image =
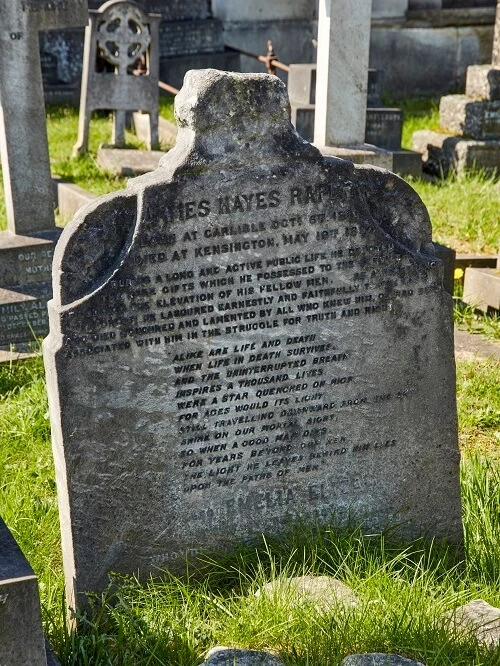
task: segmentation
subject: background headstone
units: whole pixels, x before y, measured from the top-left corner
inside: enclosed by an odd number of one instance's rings
[[[453,348],[452,298],[442,287],[442,263],[434,256],[428,213],[415,192],[394,174],[324,157],[292,130],[285,87],[275,76],[191,71],[175,101],[179,129],[176,147],[165,156],[156,171],[129,182],[127,190],[107,196],[86,207],[63,232],[54,265],[54,299],[50,305],[51,331],[44,345],[60,509],[68,602],[85,590],[105,587],[108,571],[152,573],[163,567],[177,569],[205,548],[225,548],[264,532],[284,531],[290,514],[327,521],[334,511],[340,521],[354,513],[370,531],[397,523],[402,536],[446,536],[461,541],[461,524]]]
[[[44,336],[48,329],[46,302],[51,294],[50,272],[54,242],[60,233],[55,227],[53,185],[51,179],[46,127],[38,33],[45,29],[85,24],[88,18],[86,0],[42,2],[38,0],[12,0],[0,4],[0,147],[8,226],[8,231],[0,233],[0,349],[9,349],[12,344],[34,342],[35,336]],[[56,77],[56,62],[47,54],[51,64],[51,76]]]
[[[47,666],[46,648],[42,625],[37,579],[22,552],[3,521],[0,518],[0,664],[7,666]]]

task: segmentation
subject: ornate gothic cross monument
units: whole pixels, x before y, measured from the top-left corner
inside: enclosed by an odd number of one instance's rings
[[[4,184],[8,224],[8,231],[0,232],[0,348],[9,349],[11,345],[33,341],[34,336],[44,335],[47,329],[46,302],[51,292],[50,282],[53,246],[58,234],[54,219],[54,197],[50,171],[38,36],[40,30],[55,29],[85,25],[88,19],[87,0],[0,0],[0,152]]]
[[[149,136],[147,142],[148,149],[158,148],[158,90],[159,68],[158,27],[161,15],[147,14],[137,3],[121,0],[110,0],[98,10],[90,12],[90,21],[86,31],[78,137],[73,153],[80,154],[87,152],[91,112],[98,109],[114,109],[114,116],[112,145],[117,148],[125,147],[125,120],[127,111],[146,111],[149,115]]]

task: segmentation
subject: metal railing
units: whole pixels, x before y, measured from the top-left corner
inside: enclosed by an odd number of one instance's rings
[[[279,61],[279,60],[273,49],[272,41],[268,40],[267,44],[268,50],[266,56],[255,54],[230,45],[225,45],[226,49],[257,60],[265,65],[269,74],[276,75],[276,70],[279,69],[285,72],[290,72],[290,67],[289,66]],[[180,90],[165,82],[159,81],[158,84],[159,88],[175,96]]]

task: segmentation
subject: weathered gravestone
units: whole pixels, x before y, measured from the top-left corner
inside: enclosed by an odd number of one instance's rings
[[[9,344],[33,341],[34,335],[45,335],[48,329],[46,302],[51,292],[50,277],[53,244],[58,235],[54,220],[54,200],[48,150],[40,57],[38,43],[38,31],[53,28],[82,25],[87,21],[87,0],[64,1],[60,0],[2,0],[0,4],[0,151],[9,231],[0,233],[0,348],[9,348]]]
[[[285,87],[276,77],[201,70],[189,72],[175,103],[179,130],[177,142],[156,171],[131,181],[127,189],[85,207],[63,233],[56,252],[50,334],[44,343],[69,603],[82,591],[103,589],[109,571],[150,573],[162,567],[181,569],[186,557],[212,547],[226,547],[264,532],[282,532],[290,516],[346,519],[351,513],[372,531],[397,522],[401,534],[461,537],[453,347],[452,300],[442,287],[442,265],[433,254],[429,216],[415,192],[394,174],[323,156],[292,129]]]
[[[0,665],[5,666],[47,666],[47,660],[44,636],[42,625],[37,580],[29,564],[3,521],[0,518]]]

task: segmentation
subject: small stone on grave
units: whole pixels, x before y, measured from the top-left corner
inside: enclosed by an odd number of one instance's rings
[[[500,646],[500,609],[493,606],[481,599],[477,599],[466,604],[458,608],[448,615],[453,619],[455,626],[462,630],[470,631],[476,636],[479,643],[491,647]]]
[[[348,656],[341,662],[341,666],[425,666],[424,664],[395,654],[375,653],[367,653],[365,654],[357,654]]]
[[[352,608],[358,605],[358,598],[349,586],[330,576],[305,576],[295,577],[275,580],[263,585],[256,593],[256,597],[265,596],[274,598],[283,596],[296,604],[313,604],[321,612],[327,612],[339,607]]]
[[[205,660],[200,666],[284,666],[284,663],[278,658],[267,652],[252,650],[234,648],[216,647],[209,651]]]
[[[462,542],[454,371],[452,301],[443,286],[443,267],[433,249],[429,216],[416,192],[394,174],[323,156],[292,129],[285,87],[277,77],[191,70],[175,102],[179,130],[176,145],[161,161],[157,170],[129,182],[127,189],[90,203],[66,228],[57,250],[50,334],[44,343],[54,448],[59,461],[57,479],[62,521],[67,597],[73,608],[86,590],[103,590],[110,571],[158,575],[162,569],[179,570],[206,550],[228,549],[266,533],[283,533],[292,514],[304,520],[347,520],[355,510],[361,524],[374,531],[396,523],[403,538],[427,535]]]

